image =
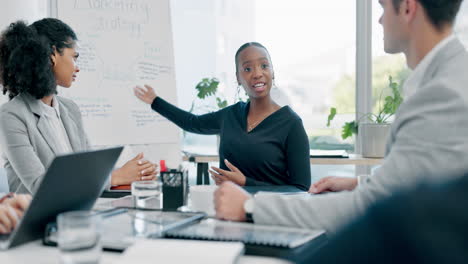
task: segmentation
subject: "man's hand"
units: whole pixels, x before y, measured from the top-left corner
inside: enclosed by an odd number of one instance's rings
[[[353,190],[357,185],[357,178],[340,177],[328,176],[311,185],[310,190],[309,188],[309,193],[320,194],[318,193],[329,192],[337,192],[347,190]]]
[[[225,220],[240,221],[246,221],[245,214],[244,205],[245,201],[249,199],[252,196],[238,186],[231,182],[223,182],[218,189],[214,193],[216,216],[217,218]]]

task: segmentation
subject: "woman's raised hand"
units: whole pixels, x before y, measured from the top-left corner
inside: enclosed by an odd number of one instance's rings
[[[157,97],[157,96],[153,88],[150,86],[146,84],[143,86],[146,88],[144,88],[140,86],[135,86],[133,90],[136,97],[140,99],[142,101],[148,104],[152,104],[153,102]]]

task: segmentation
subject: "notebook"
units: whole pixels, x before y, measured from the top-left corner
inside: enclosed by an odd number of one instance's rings
[[[308,242],[325,234],[324,230],[312,230],[286,227],[272,226],[268,226],[248,223],[232,222],[210,219],[205,219],[198,224],[185,227],[179,229],[166,232],[165,236],[172,238],[194,239],[222,241],[237,241],[249,244],[268,246],[272,246],[288,248],[295,248]]]

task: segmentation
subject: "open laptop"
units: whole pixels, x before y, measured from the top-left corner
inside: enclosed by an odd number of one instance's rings
[[[0,250],[11,248],[36,239],[42,238],[46,226],[48,222],[55,221],[56,216],[60,213],[73,210],[87,210],[91,209],[97,199],[102,192],[105,184],[123,148],[123,146],[101,150],[76,153],[56,157],[50,165],[41,182],[34,197],[20,222],[14,231],[8,236],[2,236],[0,239]]]

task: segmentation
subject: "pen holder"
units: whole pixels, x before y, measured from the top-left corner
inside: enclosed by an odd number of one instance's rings
[[[186,171],[179,171],[172,169],[172,170],[159,173],[163,184],[163,210],[175,210],[180,207],[186,204],[188,187],[188,179]]]

